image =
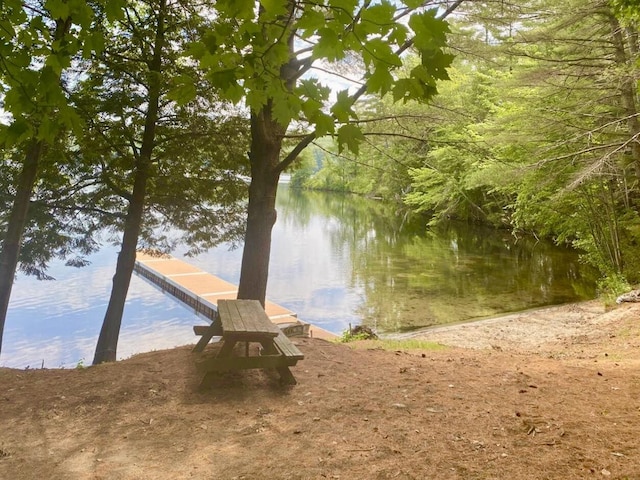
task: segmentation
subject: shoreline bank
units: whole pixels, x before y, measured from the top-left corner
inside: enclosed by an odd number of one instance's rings
[[[488,348],[527,351],[538,351],[545,345],[562,343],[578,337],[596,334],[606,325],[615,321],[629,309],[640,309],[640,304],[628,304],[624,307],[619,306],[608,308],[598,299],[583,302],[573,303],[508,314],[475,321],[434,327],[393,337],[400,339],[416,338],[456,347],[480,349]]]

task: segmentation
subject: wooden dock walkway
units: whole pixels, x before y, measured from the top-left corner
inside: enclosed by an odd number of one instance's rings
[[[236,299],[238,287],[194,266],[169,255],[153,256],[139,251],[136,257],[135,272],[192,309],[198,314],[210,320],[215,316],[217,309],[217,301],[223,299]],[[265,306],[265,310],[271,321],[277,324],[289,336],[310,336],[315,338],[336,339],[336,335],[321,328],[309,324],[298,319],[297,314],[268,300]]]

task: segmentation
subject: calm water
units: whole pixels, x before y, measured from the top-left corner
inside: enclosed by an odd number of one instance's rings
[[[323,193],[290,191],[282,185],[278,198],[278,221],[274,229],[268,297],[298,313],[300,318],[340,334],[350,324],[365,322],[383,332],[403,331],[443,323],[460,321],[541,306],[594,298],[594,277],[581,266],[575,253],[529,239],[517,239],[508,233],[453,225],[428,232],[421,221],[408,219],[383,203],[357,197]],[[66,367],[90,363],[108,299],[117,251],[114,247],[106,247],[92,258],[92,265],[81,270],[53,264],[50,273],[58,280],[46,282],[20,276],[15,285],[6,326],[0,365],[15,367]],[[140,278],[134,276],[125,311],[118,352],[120,359],[139,352],[165,348],[194,342],[191,325],[205,322]],[[238,282],[241,249],[230,251],[226,245],[186,261],[234,283]]]

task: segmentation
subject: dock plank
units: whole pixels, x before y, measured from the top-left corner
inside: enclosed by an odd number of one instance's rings
[[[165,292],[170,294],[179,301],[194,309],[198,313],[212,321],[216,319],[218,306],[224,300],[237,299],[237,286],[183,261],[169,255],[152,255],[138,251],[136,258],[136,264],[135,271],[142,277],[157,286]],[[309,325],[297,319],[297,314],[281,306],[267,300],[265,304],[265,315],[275,323],[284,323],[299,322],[303,325]],[[305,327],[314,337],[328,339],[338,338],[334,334],[316,326]],[[248,328],[257,329],[257,325],[244,325]]]

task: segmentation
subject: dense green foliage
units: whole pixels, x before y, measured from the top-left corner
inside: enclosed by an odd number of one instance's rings
[[[640,281],[640,257],[636,253],[640,240],[639,191],[640,171],[640,123],[638,119],[638,9],[635,2],[616,1],[610,3],[597,0],[557,2],[541,0],[506,3],[465,2],[452,22],[449,46],[457,59],[449,70],[451,81],[442,84],[439,96],[429,105],[378,103],[358,112],[370,127],[366,145],[358,157],[345,158],[329,145],[318,145],[321,168],[311,175],[308,167],[295,172],[294,181],[308,187],[343,190],[403,201],[408,208],[425,214],[430,224],[449,218],[486,223],[576,246],[584,252],[584,259],[604,273],[603,288],[619,286],[621,275],[632,282]],[[382,121],[395,126],[382,132],[373,126]],[[415,122],[406,121],[408,114],[421,119]]]

